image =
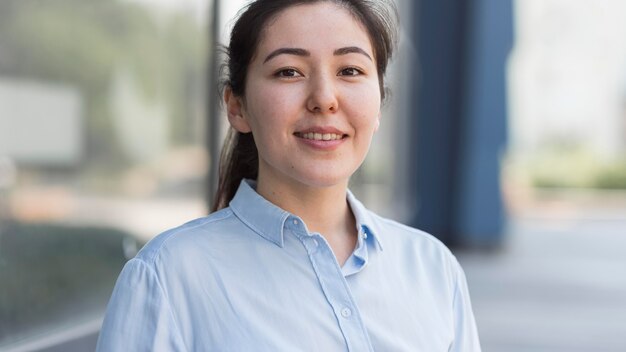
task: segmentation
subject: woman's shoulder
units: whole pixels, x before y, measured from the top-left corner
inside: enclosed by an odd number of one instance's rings
[[[448,247],[440,240],[431,234],[421,230],[381,216],[371,213],[371,222],[378,232],[378,237],[383,249],[380,257],[392,258],[390,262],[397,263],[395,270],[405,277],[413,277],[417,273],[425,274],[432,280],[431,284],[444,286],[448,292],[453,292],[459,279],[463,275],[461,267],[456,257]]]
[[[220,234],[226,231],[232,223],[233,217],[233,212],[228,208],[224,208],[207,216],[195,219],[178,226],[165,231],[159,234],[146,243],[137,254],[135,258],[144,262],[149,265],[152,264],[162,256],[164,252],[184,253],[205,242],[209,242],[217,240]]]
[[[371,211],[368,211],[371,222],[374,228],[373,230],[378,232],[379,239],[382,243],[383,247],[391,247],[396,249],[405,248],[412,248],[422,254],[427,253],[449,259],[455,260],[454,256],[447,246],[440,240],[431,234],[422,230],[409,226],[395,220],[381,216]]]
[[[360,224],[366,226],[376,239],[381,248],[386,252],[388,249],[396,255],[407,255],[418,258],[428,258],[440,261],[456,261],[456,259],[450,250],[438,239],[434,236],[424,231],[401,223],[397,221],[377,214],[369,209],[350,192],[348,192],[348,199],[357,220]]]

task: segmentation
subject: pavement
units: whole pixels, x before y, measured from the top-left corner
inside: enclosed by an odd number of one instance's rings
[[[626,352],[626,206],[604,208],[600,206],[571,208],[566,211],[553,204],[547,207],[536,207],[512,217],[508,226],[505,245],[499,250],[486,253],[482,252],[456,253],[465,270],[484,352]]]

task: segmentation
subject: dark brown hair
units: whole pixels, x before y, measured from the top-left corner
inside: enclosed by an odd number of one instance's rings
[[[252,60],[268,22],[284,10],[293,6],[328,1],[344,7],[366,28],[371,41],[377,67],[381,97],[384,101],[386,94],[386,88],[384,84],[384,75],[396,43],[397,13],[394,4],[389,0],[256,0],[243,9],[233,27],[228,48],[226,48],[227,58],[225,65],[226,77],[222,85],[232,90],[232,94],[237,97],[244,97],[248,66]],[[258,174],[258,153],[252,134],[238,132],[231,127],[225,140],[220,159],[218,188],[212,206],[212,212],[226,207],[235,194],[241,180],[245,178],[256,179]]]

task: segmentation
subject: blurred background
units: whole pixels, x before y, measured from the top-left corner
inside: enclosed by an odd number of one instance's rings
[[[626,40],[626,3],[618,0],[477,0],[469,1],[397,0],[401,18],[400,47],[387,78],[393,94],[385,106],[382,123],[365,164],[354,176],[350,187],[373,211],[431,232],[451,247],[466,271],[484,351],[626,351]],[[220,59],[215,43],[226,43],[232,17],[246,1],[188,0],[1,0],[0,5],[0,351],[93,351],[108,298],[120,269],[149,239],[168,228],[207,214],[214,183],[215,163],[226,126],[215,91]]]

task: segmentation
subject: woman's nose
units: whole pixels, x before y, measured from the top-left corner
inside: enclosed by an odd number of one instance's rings
[[[336,112],[338,109],[338,102],[336,88],[334,84],[333,77],[324,74],[320,74],[311,79],[309,95],[307,105],[308,110],[315,113],[319,113]]]

